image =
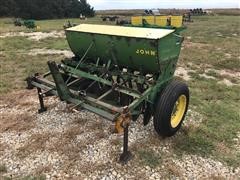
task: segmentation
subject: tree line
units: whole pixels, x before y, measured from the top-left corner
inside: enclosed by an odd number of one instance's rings
[[[67,18],[75,18],[80,16],[80,14],[81,14],[88,17],[93,16],[94,16],[95,12],[93,7],[91,7],[89,3],[88,4],[86,0],[0,0],[0,17],[14,17],[28,19],[46,19]]]

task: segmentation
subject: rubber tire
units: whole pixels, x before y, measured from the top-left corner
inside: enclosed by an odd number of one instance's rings
[[[178,81],[174,80],[168,84],[161,94],[157,103],[153,121],[154,123],[154,127],[156,131],[160,136],[167,137],[173,136],[179,129],[185,117],[188,108],[189,100],[189,91],[188,87],[185,83]],[[181,95],[185,95],[187,100],[186,101],[186,108],[182,118],[180,122],[177,127],[173,128],[171,125],[171,116],[175,103],[179,97]]]

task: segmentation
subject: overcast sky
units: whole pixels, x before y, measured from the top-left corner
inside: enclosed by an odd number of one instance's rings
[[[97,10],[108,9],[142,9],[161,8],[177,8],[175,9],[182,8],[240,8],[240,0],[87,0],[90,4],[92,6]]]

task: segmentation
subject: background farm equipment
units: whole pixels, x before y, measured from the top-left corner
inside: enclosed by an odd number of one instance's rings
[[[48,66],[50,71],[42,75],[37,74],[27,78],[28,86],[29,89],[36,87],[38,94],[40,105],[39,113],[46,111],[44,104],[44,98],[50,95],[55,95],[59,97],[61,101],[65,101],[72,105],[72,109],[86,109],[101,116],[115,124],[115,128],[117,132],[124,133],[123,153],[120,157],[121,162],[125,162],[130,159],[131,154],[128,150],[128,128],[132,120],[136,121],[141,114],[143,115],[143,124],[146,125],[153,116],[154,126],[157,133],[162,136],[172,136],[177,132],[181,125],[188,107],[189,97],[189,91],[187,85],[181,82],[173,80],[173,77],[181,47],[183,39],[174,29],[160,29],[154,28],[132,27],[81,24],[77,26],[66,29],[66,35],[69,45],[75,56],[69,59],[65,59],[59,64],[53,61],[48,61]]]
[[[101,16],[102,21],[116,21],[119,17],[120,16]]]
[[[205,15],[208,13],[201,8],[197,8],[195,9],[190,9],[190,11],[191,15],[196,16],[200,16]]]
[[[156,16],[157,15],[161,15],[160,12],[160,10],[158,9],[152,9],[148,10],[144,10],[145,15],[152,15]]]
[[[131,19],[131,25],[136,27],[140,27],[163,28],[174,29],[172,28],[179,29],[183,28],[183,16],[181,15],[160,15],[156,16],[148,15],[146,16],[132,16]]]
[[[36,23],[35,25],[35,20],[27,20],[15,19],[14,21],[14,25],[17,26],[24,26],[29,29],[32,29],[37,28]]]
[[[185,13],[183,15],[183,22],[193,22],[192,18],[191,17],[191,13],[189,12]]]
[[[85,15],[80,14],[79,18],[81,19],[79,20],[86,20],[87,19]]]
[[[64,30],[65,29],[76,26],[77,24],[76,23],[72,23],[72,22],[68,20],[63,26]]]

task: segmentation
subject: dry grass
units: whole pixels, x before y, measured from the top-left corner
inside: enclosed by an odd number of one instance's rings
[[[36,95],[34,91],[21,90],[22,91],[13,92],[6,95],[0,97],[0,103],[2,106],[0,124],[0,132],[9,131],[18,131],[16,132],[26,131],[34,127],[35,125],[35,121],[34,123],[35,118],[32,112],[36,111],[35,110],[36,100],[32,97],[36,97]]]
[[[49,133],[45,133],[43,134],[35,134],[31,135],[31,136],[28,142],[23,146],[19,148],[18,147],[18,151],[17,155],[22,158],[26,157],[30,154],[36,152],[40,150],[44,150],[46,146],[46,142],[47,142],[51,135]]]
[[[172,175],[173,175],[177,177],[183,178],[183,173],[180,168],[176,166],[173,162],[169,162],[166,164],[166,168],[168,172]]]
[[[59,153],[60,154],[62,154],[67,155],[70,161],[76,159],[77,156],[79,156],[79,152],[80,152],[87,147],[88,144],[92,144],[95,142],[96,138],[99,140],[106,137],[102,129],[97,129],[97,126],[93,125],[89,126],[87,126],[84,128],[79,127],[79,125],[75,125],[74,123],[74,125],[70,127],[62,134],[56,135],[55,138],[54,142],[52,143],[48,149],[51,151],[55,151]],[[87,132],[94,132],[91,137],[83,138],[83,139],[79,141],[79,138],[77,141],[76,139],[78,135],[83,135]],[[84,126],[82,123],[81,126]],[[95,128],[96,129],[91,129],[91,128]],[[74,144],[73,142],[74,140]]]
[[[219,15],[226,15],[239,16],[240,14],[240,9],[239,8],[233,9],[235,8],[231,9],[214,9],[213,12]]]
[[[50,172],[52,168],[50,165],[46,165],[48,166],[40,166],[36,169],[35,174],[38,175],[42,175],[43,173]]]
[[[88,130],[95,131],[100,131],[98,132],[104,131],[105,127],[104,127],[102,122],[100,121],[96,121],[98,122],[94,122],[88,123],[86,127],[84,127]]]
[[[72,143],[77,136],[78,135],[84,132],[77,126],[73,126],[69,128],[62,134],[58,134],[54,136],[54,142],[52,142],[47,149],[53,152],[58,152],[59,154],[63,154],[69,157],[69,159],[74,159],[78,154],[86,145],[85,143],[79,142]]]
[[[186,40],[185,42],[184,40],[183,47],[186,48],[196,48],[200,49],[207,48],[211,46],[210,44],[203,43],[199,43],[193,42]]]
[[[150,150],[146,148],[145,147],[143,151],[143,148],[141,151],[141,149],[137,151],[138,158],[140,163],[140,165],[147,166],[152,167],[150,168],[155,168],[161,163],[162,159],[162,157],[158,154],[152,150]]]
[[[0,154],[6,149],[8,145],[5,143],[0,143]]]
[[[6,173],[7,171],[7,169],[5,165],[4,164],[0,164],[0,175],[2,173]],[[1,175],[0,177],[1,179]]]
[[[219,153],[227,154],[231,154],[231,149],[224,144],[225,143],[220,142],[215,145],[216,147],[216,151]]]
[[[84,132],[83,131],[79,126],[73,126],[71,127],[70,127],[64,132],[63,137],[64,138],[67,140],[71,140],[76,138],[76,136]]]
[[[213,175],[208,178],[201,178],[204,180],[224,180],[227,178],[219,175]]]
[[[24,89],[24,90],[13,91],[2,96],[0,96],[0,103],[2,104],[7,103],[8,107],[16,107],[16,106],[23,109],[26,107],[31,107],[37,104],[38,103],[36,94],[36,90],[28,90]]]
[[[15,131],[17,132],[26,131],[34,127],[35,126],[34,117],[34,116],[27,113],[20,113],[22,114],[15,113],[11,113],[5,112],[1,114],[0,127],[0,132],[9,131]]]

